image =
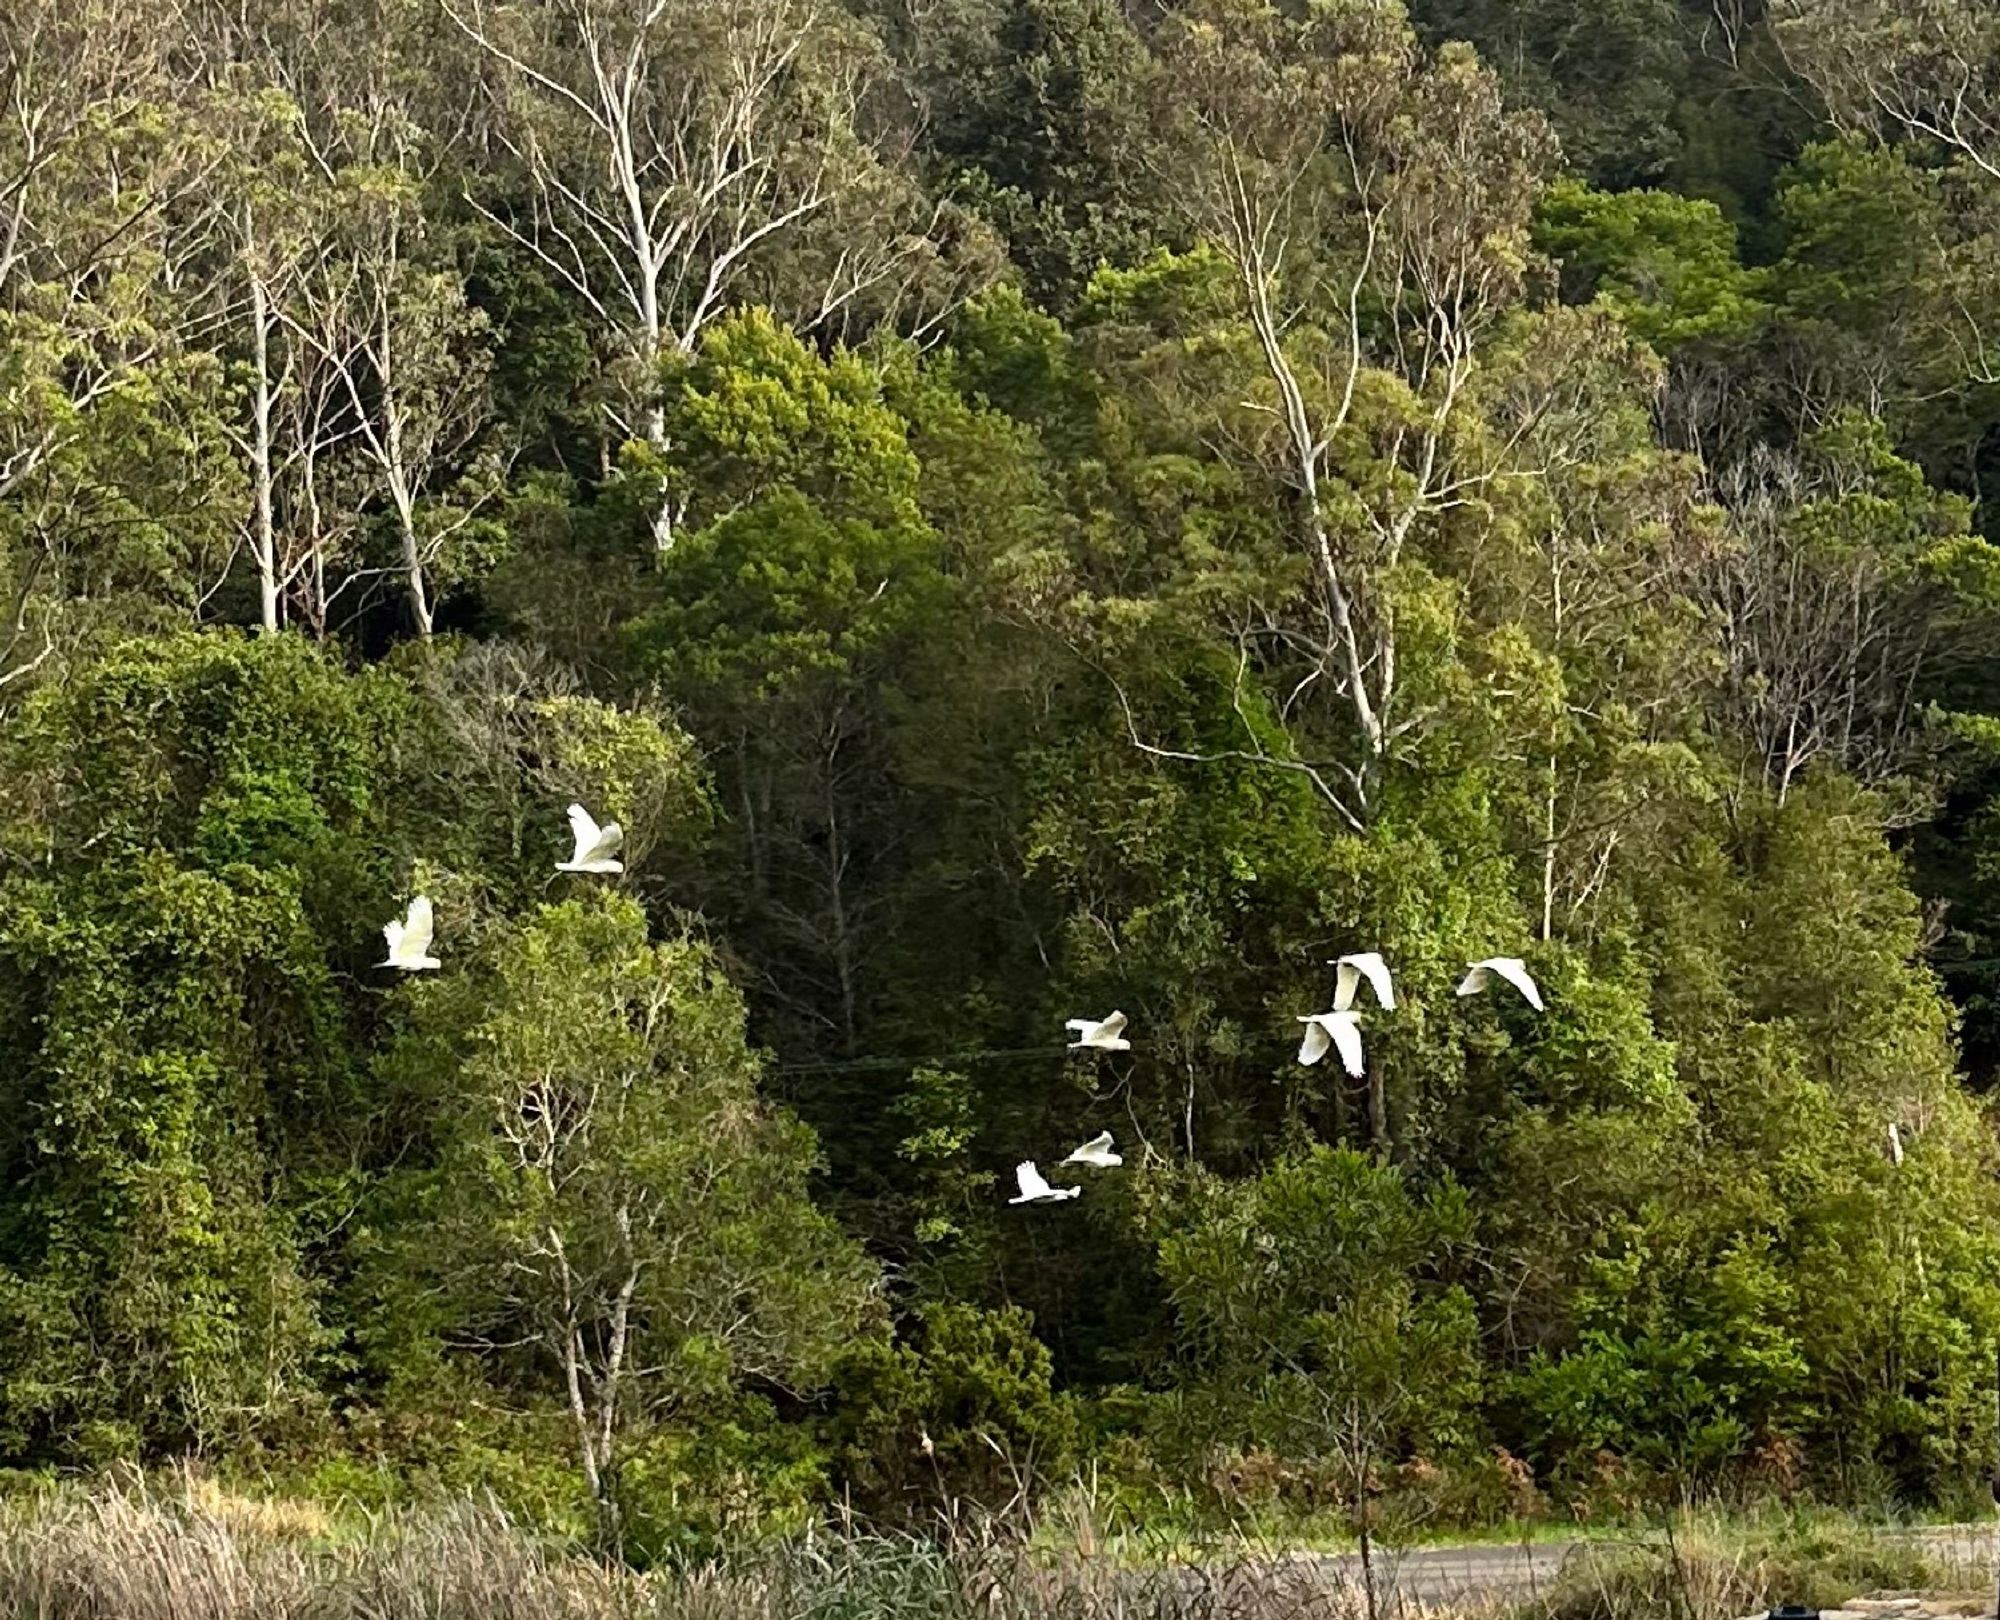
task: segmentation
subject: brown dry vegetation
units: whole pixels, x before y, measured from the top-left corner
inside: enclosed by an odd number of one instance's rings
[[[0,1505],[0,1616],[53,1620],[941,1620],[1348,1620],[1366,1611],[1365,1597],[1322,1562],[1239,1548],[1221,1561],[1145,1564],[1069,1551],[1028,1554],[1017,1541],[964,1529],[942,1541],[821,1534],[683,1568],[636,1572],[527,1531],[490,1504],[339,1516],[295,1504],[237,1495],[209,1481],[184,1476],[167,1484],[56,1492]],[[1830,1604],[1859,1590],[1977,1582],[1979,1546],[1821,1528],[1753,1538],[1717,1520],[1682,1523],[1641,1545],[1608,1546],[1572,1560],[1558,1584],[1528,1605],[1486,1607],[1487,1620],[1728,1620],[1786,1600]],[[1384,1612],[1415,1614],[1391,1599]]]
[[[1314,1579],[1304,1565],[1247,1564],[1216,1572],[1163,1568],[1136,1571],[1105,1560],[1035,1560],[996,1540],[966,1541],[951,1550],[930,1542],[848,1536],[802,1540],[729,1560],[647,1573],[611,1565],[527,1532],[491,1506],[360,1517],[338,1528],[319,1515],[241,1498],[197,1482],[166,1492],[63,1493],[0,1510],[0,1614],[50,1620],[489,1620],[895,1620],[1069,1616],[1084,1620],[1143,1615],[1203,1620],[1276,1620],[1347,1613],[1349,1596]]]

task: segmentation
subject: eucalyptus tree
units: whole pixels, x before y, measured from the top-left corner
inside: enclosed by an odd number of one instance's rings
[[[229,139],[177,73],[175,13],[163,0],[113,0],[78,7],[31,3],[10,9],[0,36],[0,324],[4,329],[4,389],[0,389],[0,545],[7,549],[9,644],[0,679],[16,683],[59,651],[69,626],[142,612],[193,612],[201,580],[227,545],[243,489],[215,453],[227,444],[222,414],[223,374],[208,346],[211,285],[227,217],[216,210],[210,177],[228,161]]]
[[[1918,468],[1894,455],[1880,424],[1849,416],[1811,438],[1798,457],[1766,450],[1718,481],[1729,512],[1729,541],[1716,549],[1692,586],[1721,627],[1723,666],[1720,697],[1733,732],[1747,741],[1780,808],[1810,769],[1830,767],[1880,792],[1884,816],[1903,825],[1929,817],[1936,781],[1930,766],[1942,740],[1936,701],[1955,673],[1980,660],[1991,631],[2000,552],[1971,531],[1971,503],[1928,486]]]
[[[470,304],[429,193],[465,119],[448,86],[464,66],[441,51],[424,7],[384,0],[348,14],[309,4],[264,7],[255,15],[201,3],[190,4],[191,50],[218,103],[242,105],[256,135],[221,181],[234,229],[221,320],[235,336],[248,386],[240,441],[254,496],[248,527],[265,627],[275,628],[284,609],[324,633],[341,598],[391,576],[399,581],[409,620],[420,637],[432,633],[437,601],[495,480],[483,454],[490,438],[487,322]],[[367,555],[367,532],[378,524],[389,531],[391,563]]]
[[[1933,140],[1993,182],[2000,183],[2000,94],[1995,90],[1994,65],[2000,57],[2000,19],[1980,0],[1921,0],[1890,6],[1875,0],[1781,0],[1772,8],[1778,39],[1792,64],[1821,91],[1833,116],[1844,125],[1879,132],[1904,132]]]
[[[1532,203],[1556,152],[1542,121],[1504,105],[1497,80],[1460,46],[1427,57],[1397,13],[1366,3],[1316,7],[1299,21],[1260,0],[1216,0],[1177,11],[1159,39],[1153,110],[1160,139],[1145,156],[1168,203],[1226,260],[1263,375],[1259,389],[1217,425],[1234,450],[1281,492],[1314,583],[1299,612],[1254,630],[1243,648],[1250,664],[1290,665],[1274,677],[1296,692],[1319,691],[1352,740],[1324,750],[1313,780],[1343,819],[1359,829],[1374,811],[1386,767],[1438,717],[1412,682],[1400,619],[1426,612],[1427,549],[1450,514],[1479,505],[1511,469],[1477,429],[1472,385],[1482,344],[1520,297]]]
[[[644,445],[664,472],[670,443],[657,370],[666,358],[691,355],[706,328],[748,294],[774,303],[801,325],[830,326],[852,305],[903,283],[939,253],[930,231],[941,223],[904,171],[908,127],[889,115],[898,98],[877,40],[841,9],[804,0],[444,0],[445,15],[491,60],[496,144],[511,162],[518,191],[479,189],[473,206],[587,308],[611,353],[617,382],[608,411],[615,437]],[[655,547],[670,548],[680,516],[672,496],[661,497],[650,520]]]

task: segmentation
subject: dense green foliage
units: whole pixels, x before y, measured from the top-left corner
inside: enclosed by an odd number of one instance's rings
[[[2000,35],[1971,0],[1930,0],[1893,24],[1863,0],[1462,3],[1002,0],[813,8],[793,0],[279,0],[251,11],[172,0],[22,0],[0,27],[0,1191],[0,1464],[44,1469],[210,1455],[339,1491],[466,1483],[651,1554],[844,1500],[888,1524],[1028,1496],[1086,1466],[1131,1501],[1329,1510],[1368,1530],[1417,1514],[1590,1513],[1710,1488],[1948,1504],[1986,1472],[2000,1347],[2000,1164],[1991,1117],[2000,931],[1999,105]],[[1363,1016],[1367,1079],[1295,1061],[1298,1015],[1325,1010],[1330,956],[1384,950],[1403,1004]],[[1127,1159],[1064,1205],[1010,1207],[1011,1169],[1112,1128]],[[399,980],[378,966],[380,929],[418,891],[435,899],[441,972]],[[622,878],[558,875],[572,798],[626,828]],[[1524,955],[1549,1004],[1452,994],[1468,960]],[[1067,1054],[1066,1015],[1127,1011],[1129,1055]]]

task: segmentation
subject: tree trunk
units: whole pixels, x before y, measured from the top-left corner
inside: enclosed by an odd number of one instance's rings
[[[414,499],[403,454],[403,423],[400,408],[388,371],[388,335],[385,330],[382,372],[385,447],[391,497],[396,510],[408,601],[421,639],[429,640],[433,630],[433,605],[427,591],[422,553],[414,518]]]
[[[1355,777],[1361,817],[1366,818],[1376,791],[1389,738],[1385,715],[1393,684],[1394,646],[1386,617],[1375,625],[1372,655],[1382,680],[1379,694],[1370,693],[1368,676],[1371,654],[1362,644],[1363,631],[1355,617],[1353,599],[1327,526],[1319,485],[1320,470],[1330,434],[1316,433],[1303,388],[1284,348],[1282,324],[1269,303],[1270,272],[1246,241],[1238,259],[1251,323],[1282,407],[1279,413],[1291,447],[1292,471],[1303,510],[1307,541],[1324,596],[1348,701],[1363,743],[1362,762]]]
[[[840,744],[836,733],[828,746],[821,786],[827,844],[828,904],[832,955],[839,997],[843,1051],[851,1057],[857,1050],[856,952],[845,897],[845,876],[849,857],[836,790],[837,756]]]
[[[620,1399],[631,1324],[631,1306],[641,1271],[632,1249],[630,1206],[622,1204],[615,1215],[626,1268],[612,1311],[609,1339],[605,1349],[604,1372],[599,1384],[597,1491],[602,1530],[609,1547],[618,1548],[622,1535],[622,1520],[614,1461]]]
[[[608,1466],[612,1423],[611,1409],[604,1402],[607,1381],[613,1386],[608,1393],[615,1396],[615,1374],[604,1380],[590,1380],[597,1384],[601,1407],[594,1421],[586,1391],[587,1356],[573,1277],[560,1231],[552,1227],[547,1234],[548,1253],[553,1257],[559,1277],[563,1302],[561,1354],[567,1401],[577,1438],[578,1460],[608,1546],[615,1546],[619,1528],[619,1516]]]
[[[273,635],[279,627],[279,589],[274,515],[272,422],[273,402],[269,347],[270,312],[267,293],[261,276],[253,271],[250,282],[254,339],[255,385],[253,400],[252,472],[254,508],[252,544],[259,578],[262,631]]]
[[[308,437],[308,453],[303,457],[302,480],[302,502],[310,561],[307,584],[300,593],[300,608],[314,637],[324,639],[331,610],[326,588],[326,543],[317,477],[317,448]]]
[[[589,1490],[594,1501],[601,1499],[603,1484],[598,1462],[594,1433],[583,1391],[582,1372],[583,1354],[580,1329],[573,1318],[564,1326],[563,1359],[568,1401],[578,1438],[579,1461]]]
[[[674,545],[676,523],[671,494],[664,486],[660,491],[651,524],[651,532],[656,559],[664,559]],[[646,419],[646,435],[649,444],[664,467],[670,451],[663,407],[655,401],[648,409]],[[655,364],[649,366],[648,386],[656,386],[658,344],[648,345]]]
[[[651,234],[636,179],[628,170],[625,186],[635,246],[638,250],[638,282],[640,293],[640,356],[644,367],[640,385],[648,390],[645,423],[646,439],[661,464],[663,483],[652,519],[651,532],[656,559],[662,559],[673,547],[676,523],[670,491],[664,487],[664,472],[670,449],[664,404],[660,396],[660,363],[665,347],[665,330],[659,295],[661,268],[651,253]]]
[[[394,498],[397,508],[402,555],[406,578],[406,592],[419,635],[427,641],[433,632],[433,609],[427,593],[422,559],[414,522],[413,508],[400,488]]]
[[[1552,755],[1549,761],[1549,784],[1544,806],[1544,837],[1541,882],[1542,896],[1540,938],[1545,942],[1552,940],[1554,903],[1558,857],[1557,823],[1558,811],[1558,760]]]
[[[1373,1541],[1365,1499],[1358,1509],[1358,1546],[1362,1571],[1366,1620],[1378,1620],[1379,1604],[1373,1559]]]

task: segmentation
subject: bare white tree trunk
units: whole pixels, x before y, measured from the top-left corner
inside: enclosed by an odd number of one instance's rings
[[[563,1316],[558,1334],[567,1401],[577,1436],[579,1463],[594,1502],[602,1503],[605,1483],[600,1461],[597,1426],[592,1420],[585,1389],[587,1360],[576,1284],[560,1229],[551,1225],[544,1239],[544,1251],[553,1261],[559,1284]]]
[[[375,357],[376,382],[380,392],[381,428],[371,439],[378,447],[379,458],[397,520],[407,602],[419,635],[427,641],[433,634],[433,607],[426,581],[425,560],[417,526],[416,498],[406,454],[404,408],[398,385],[396,348],[386,299],[380,311],[379,349]]]
[[[270,351],[270,339],[273,319],[262,271],[253,266],[250,277],[254,378],[250,456],[253,495],[252,544],[260,591],[260,623],[264,633],[275,634],[279,627],[279,598],[278,551],[274,511],[273,418],[274,395]]]

